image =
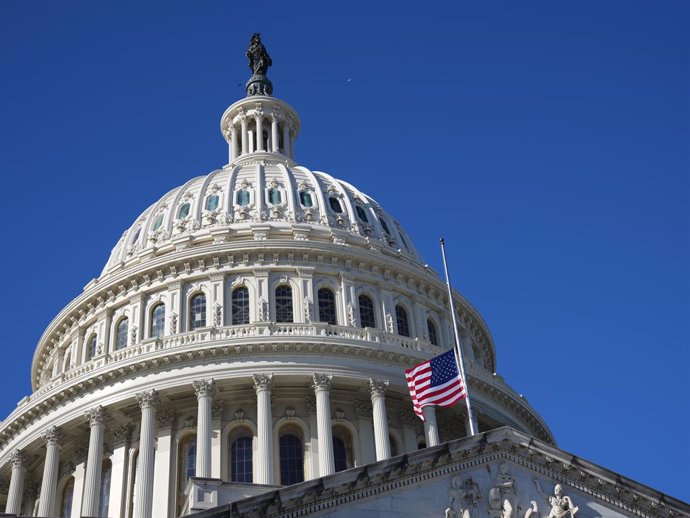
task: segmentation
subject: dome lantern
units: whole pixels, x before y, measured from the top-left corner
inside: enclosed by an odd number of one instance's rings
[[[263,155],[281,155],[281,158],[294,159],[294,143],[300,130],[300,122],[296,111],[288,104],[272,97],[273,85],[266,75],[272,61],[261,41],[260,33],[254,33],[246,54],[249,60],[249,68],[254,72],[246,84],[246,97],[230,106],[221,117],[221,132],[229,147],[229,164],[250,156],[255,159]]]

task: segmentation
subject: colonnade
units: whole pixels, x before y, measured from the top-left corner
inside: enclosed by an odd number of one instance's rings
[[[261,103],[256,103],[256,108],[252,109],[250,114],[243,110],[238,113],[235,121],[239,121],[239,129],[234,121],[229,124],[224,136],[229,143],[229,161],[231,162],[242,155],[255,152],[267,152],[280,153],[289,158],[294,158],[294,130],[291,130],[289,120],[279,111],[271,110],[268,117],[261,107]],[[263,139],[264,124],[267,118],[270,122],[270,131],[267,131],[267,143]],[[253,119],[253,129],[250,129],[250,123]],[[282,138],[283,147],[279,146]]]
[[[134,505],[132,518],[151,518],[154,498],[154,472],[161,466],[155,456],[156,451],[157,423],[164,427],[172,425],[172,412],[155,413],[161,398],[156,390],[152,389],[134,395],[141,412],[139,439],[139,453],[134,502],[127,502],[125,508]],[[90,428],[88,451],[82,489],[78,490],[75,483],[73,507],[79,506],[79,516],[96,517],[99,512],[105,428],[112,419],[110,411],[101,405],[86,411],[85,416]],[[257,444],[253,479],[253,483],[271,485],[279,483],[275,475],[273,419],[271,405],[274,378],[273,374],[253,374],[252,379],[257,399]],[[310,385],[315,395],[316,425],[318,444],[318,477],[335,473],[330,395],[332,375],[323,373],[313,373]],[[198,403],[195,476],[212,478],[213,398],[217,392],[214,379],[202,379],[192,383]],[[40,517],[59,515],[57,494],[60,454],[65,435],[60,427],[52,426],[41,435],[46,448],[38,511]],[[391,452],[385,396],[388,381],[371,379],[368,384],[372,405],[357,412],[361,416],[370,416],[369,423],[373,423],[373,440],[376,461],[390,458]],[[8,497],[5,512],[9,514],[20,514],[27,467],[31,457],[24,450],[18,449],[12,452],[9,460],[12,466]],[[426,440],[429,447],[439,443],[434,407],[426,407],[424,411]],[[121,425],[114,433],[116,440],[122,433],[131,431],[131,425]],[[371,434],[360,419],[360,434]],[[173,476],[169,465],[165,477]],[[362,401],[357,401],[363,407],[367,405]],[[364,459],[367,463],[375,459]]]

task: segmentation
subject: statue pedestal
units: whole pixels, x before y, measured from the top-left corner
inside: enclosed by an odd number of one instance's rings
[[[266,96],[271,96],[273,91],[273,87],[271,82],[266,76],[258,74],[254,74],[249,79],[246,84],[246,92],[247,96],[261,95]]]

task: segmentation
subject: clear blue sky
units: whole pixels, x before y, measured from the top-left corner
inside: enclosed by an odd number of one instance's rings
[[[117,239],[139,213],[169,189],[224,164],[228,152],[217,127],[223,110],[241,95],[249,72],[244,55],[251,33],[260,31],[275,64],[270,73],[277,95],[299,110],[303,127],[296,149],[298,162],[351,182],[383,204],[409,231],[428,262],[440,271],[439,236],[446,236],[455,285],[481,311],[495,338],[499,372],[545,417],[562,448],[674,496],[690,501],[689,268],[689,2],[681,1],[388,2],[236,2],[34,2],[0,1],[0,170],[4,211],[2,264],[4,297],[0,298],[4,376],[0,414],[4,417],[29,390],[29,369],[32,352],[45,326],[101,269]]]

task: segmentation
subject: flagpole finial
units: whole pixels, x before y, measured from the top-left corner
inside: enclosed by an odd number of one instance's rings
[[[442,236],[442,238],[440,238],[440,242],[442,245],[445,244],[445,240]]]

